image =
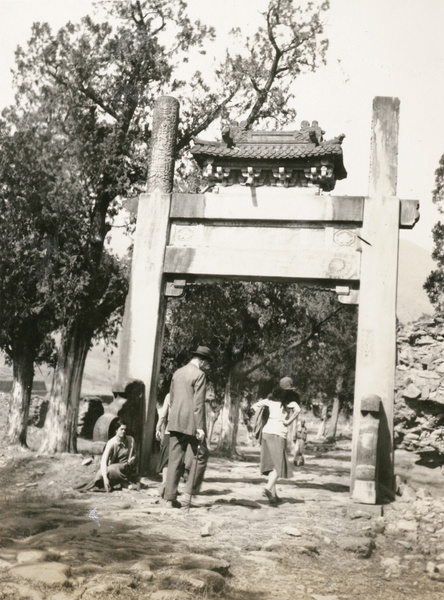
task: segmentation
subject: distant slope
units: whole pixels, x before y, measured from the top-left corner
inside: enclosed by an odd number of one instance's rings
[[[404,240],[400,240],[398,286],[398,292],[397,311],[398,319],[404,324],[418,319],[424,314],[432,315],[434,310],[423,287],[425,281],[430,272],[436,267],[430,252],[414,243]]]

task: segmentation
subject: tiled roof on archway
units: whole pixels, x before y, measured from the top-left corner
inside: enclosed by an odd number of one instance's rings
[[[195,138],[191,152],[200,167],[205,169],[210,178],[217,178],[216,169],[220,175],[222,169],[253,169],[259,170],[280,168],[298,170],[306,175],[295,178],[287,176],[285,186],[303,186],[317,183],[324,190],[332,190],[336,180],[344,179],[347,175],[343,162],[342,141],[345,136],[341,135],[330,140],[323,140],[324,132],[315,120],[311,125],[305,120],[298,131],[255,131],[245,130],[241,125],[231,124],[222,131],[222,141],[209,141]],[[260,177],[256,174],[254,184],[279,185],[275,179]],[[223,184],[229,185],[237,181],[225,173]],[[311,179],[308,173],[323,167],[322,176],[320,170],[317,176]],[[328,166],[328,177],[325,176],[325,166]]]

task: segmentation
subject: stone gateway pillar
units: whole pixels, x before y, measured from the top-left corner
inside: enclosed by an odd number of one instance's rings
[[[374,99],[371,145],[369,195],[365,200],[363,222],[361,233],[362,247],[355,389],[355,398],[353,418],[352,487],[353,500],[374,505],[377,495],[393,496],[394,492],[394,464],[393,431],[394,390],[396,360],[396,311],[398,255],[400,212],[400,200],[396,197],[399,118],[400,103],[397,98],[379,97]],[[368,395],[378,396],[381,400],[377,461],[378,480],[369,485],[356,478],[358,440],[363,413],[361,404]]]
[[[120,346],[118,381],[126,383],[133,380],[140,380],[145,384],[144,431],[141,453],[141,463],[144,469],[148,468],[154,433],[157,383],[162,348],[166,300],[164,293],[163,262],[169,234],[169,218],[174,175],[175,151],[179,112],[179,102],[173,97],[161,97],[157,102],[154,109],[147,182],[147,193],[140,196],[138,206],[136,231],[132,264],[130,288],[126,303]]]

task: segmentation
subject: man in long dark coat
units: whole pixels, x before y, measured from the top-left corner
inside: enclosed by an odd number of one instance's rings
[[[178,369],[173,376],[170,389],[170,409],[168,427],[170,438],[168,469],[164,497],[169,508],[180,508],[181,504],[177,500],[177,491],[187,448],[191,447],[195,457],[187,481],[186,488],[183,498],[182,506],[190,506],[193,492],[198,490],[202,483],[208,458],[208,452],[205,439],[206,435],[206,419],[205,410],[206,388],[206,376],[203,370],[212,360],[212,355],[210,349],[204,346],[200,346],[192,353],[193,357],[187,365]]]

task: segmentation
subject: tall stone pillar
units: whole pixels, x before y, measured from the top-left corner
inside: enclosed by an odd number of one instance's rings
[[[164,295],[163,265],[165,249],[169,234],[169,217],[173,184],[176,140],[179,114],[179,103],[174,97],[162,97],[157,101],[154,109],[147,181],[147,193],[141,195],[139,199],[129,295],[127,298],[120,344],[118,378],[121,383],[140,379],[145,385],[145,400],[141,463],[143,472],[148,469],[154,433],[157,385],[162,348],[166,302]]]
[[[396,196],[397,174],[397,154],[399,123],[399,102],[398,98],[376,97],[373,104],[369,197],[365,200],[363,225],[361,233],[362,247],[355,389],[351,486],[353,501],[374,504],[378,494],[393,495],[394,487],[393,415],[394,399],[394,385],[396,362],[396,308],[400,202]],[[356,477],[357,452],[363,409],[362,401],[369,396],[379,396],[381,402],[376,464],[376,481],[362,481]]]

